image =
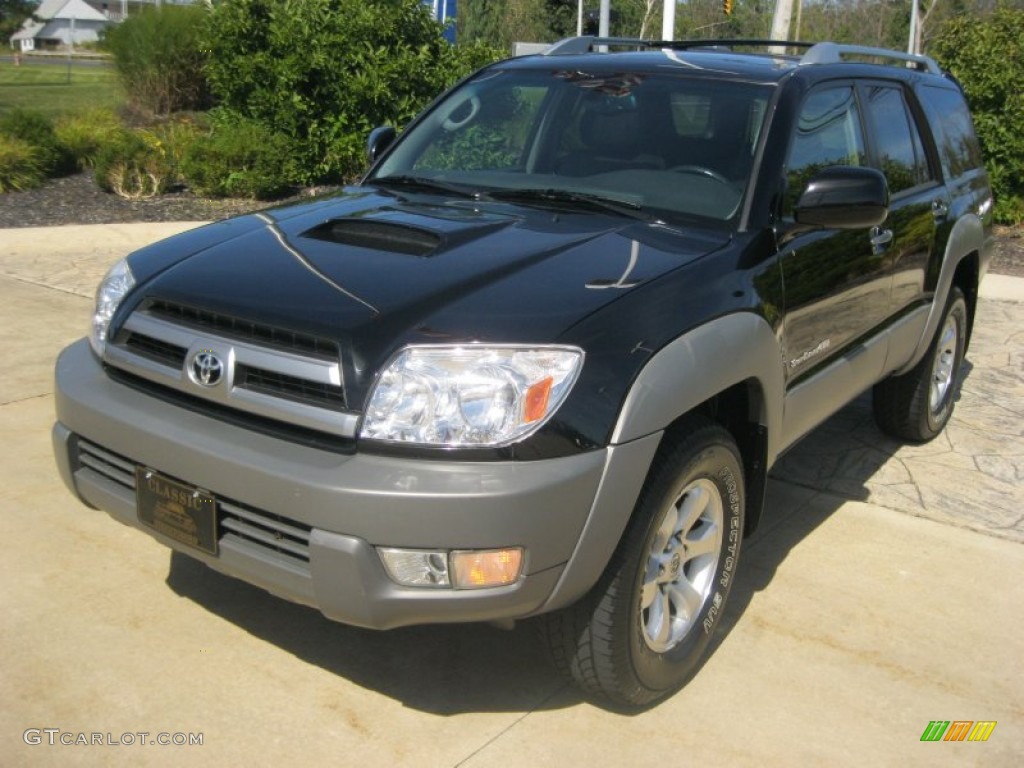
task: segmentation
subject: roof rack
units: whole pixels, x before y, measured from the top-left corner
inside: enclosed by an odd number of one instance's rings
[[[772,48],[774,54],[779,55],[787,48],[807,49],[798,61],[800,65],[839,63],[847,56],[863,56],[905,62],[913,65],[915,69],[941,75],[942,71],[936,62],[930,57],[880,48],[824,42],[817,43],[763,39],[709,39],[672,41],[586,36],[563,39],[549,47],[543,55],[566,55],[587,53],[602,47],[627,47],[636,49],[715,50],[757,46]]]
[[[553,44],[545,51],[543,55],[567,55],[589,53],[602,46],[629,47],[639,49],[667,49],[680,50],[725,48],[759,46],[810,48],[815,44],[806,42],[759,39],[702,39],[680,40],[650,40],[616,37],[581,36],[566,38]]]
[[[823,42],[813,45],[800,60],[801,65],[832,63],[837,63],[843,60],[844,55],[867,56],[906,62],[913,64],[915,69],[941,75],[943,71],[931,57],[879,48]]]

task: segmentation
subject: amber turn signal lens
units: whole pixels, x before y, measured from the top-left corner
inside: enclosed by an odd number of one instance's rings
[[[452,585],[457,588],[468,589],[503,586],[514,583],[520,578],[523,562],[523,549],[518,547],[498,550],[452,552],[451,556],[452,570]]]
[[[523,410],[523,423],[532,423],[544,418],[547,414],[549,399],[553,383],[553,378],[549,376],[529,387],[525,394]]]

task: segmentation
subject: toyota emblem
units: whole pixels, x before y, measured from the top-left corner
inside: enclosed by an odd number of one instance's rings
[[[216,386],[222,379],[224,371],[224,366],[221,360],[210,350],[199,350],[192,359],[190,370],[192,379],[197,383],[206,387]]]

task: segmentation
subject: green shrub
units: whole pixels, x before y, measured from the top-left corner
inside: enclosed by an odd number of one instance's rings
[[[499,54],[486,46],[452,47],[442,38],[442,29],[419,0],[308,0],[283,3],[276,0],[235,0],[214,5],[204,47],[214,52],[205,70],[212,89],[226,110],[260,122],[287,137],[294,149],[297,180],[305,183],[352,178],[363,170],[365,137],[377,124],[403,125],[457,77]]]
[[[183,168],[184,161],[196,141],[204,139],[206,131],[203,125],[207,122],[201,118],[197,119],[193,116],[179,115],[169,120],[161,122],[144,129],[138,129],[138,133],[144,138],[148,145],[156,151],[168,168],[168,185],[181,184],[186,183]]]
[[[128,198],[142,198],[154,196],[165,192],[172,176],[172,170],[159,146],[151,136],[142,131],[122,129],[100,148],[96,155],[95,174],[97,184],[106,191]]]
[[[21,139],[0,135],[0,193],[27,189],[39,186],[45,178],[38,148]]]
[[[995,219],[1001,223],[1011,225],[1017,225],[1024,224],[1024,196],[1016,195],[1005,196],[997,197],[994,212]]]
[[[1024,78],[1024,12],[1003,6],[984,18],[963,14],[947,24],[933,42],[930,51],[961,83],[971,110],[997,201],[995,216],[1002,223],[1016,223],[1020,221],[1024,196],[1024,89],[1020,86]]]
[[[182,163],[182,169],[187,183],[196,193],[216,197],[241,197],[265,200],[281,196],[293,185],[290,157],[293,149],[286,137],[272,131],[255,120],[222,118],[216,122],[208,135],[191,143]]]
[[[113,54],[116,68],[130,102],[138,108],[160,115],[183,110],[203,109],[209,105],[209,92],[202,69],[205,56],[201,50],[200,37],[208,18],[208,10],[202,4],[186,6],[173,5],[145,8],[122,23],[108,28],[104,40],[106,48]]]
[[[42,113],[35,110],[15,109],[0,115],[0,135],[21,140],[36,148],[38,160],[44,176],[49,177],[67,175],[75,170],[74,158],[70,154],[59,142],[50,119]]]
[[[107,109],[95,109],[62,116],[54,124],[55,135],[60,145],[64,147],[74,160],[77,167],[81,170],[95,167],[96,159],[99,149],[121,130],[121,124],[114,112]]]

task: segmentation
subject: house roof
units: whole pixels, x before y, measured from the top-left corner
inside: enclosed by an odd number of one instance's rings
[[[35,17],[46,20],[57,19],[68,19],[96,21],[104,21],[108,19],[101,12],[90,6],[83,0],[43,0],[34,14]]]
[[[35,38],[38,33],[43,29],[44,25],[43,23],[33,22],[30,20],[25,22],[21,29],[12,35],[10,39],[14,41],[25,39],[30,39]]]

